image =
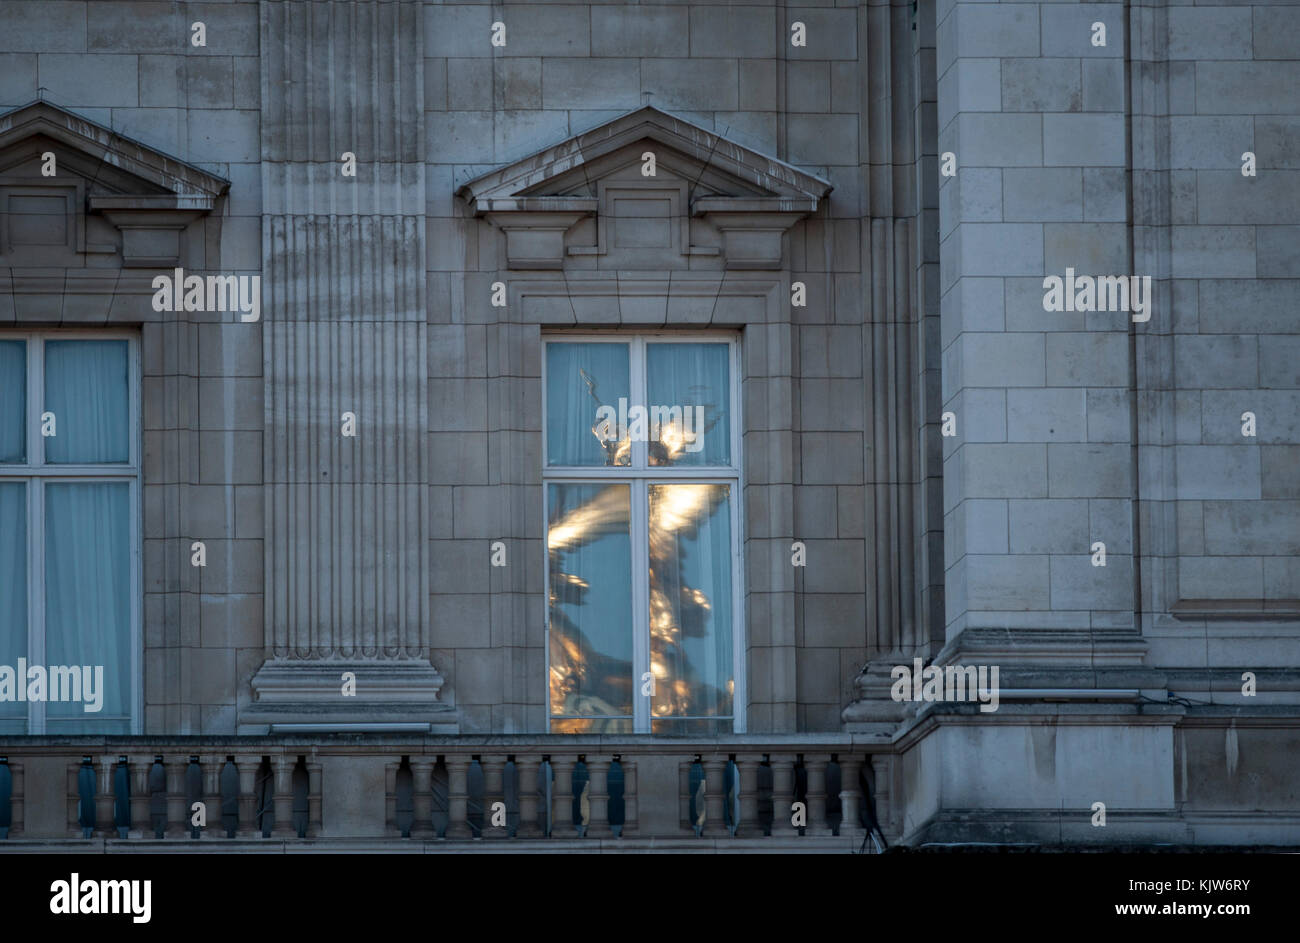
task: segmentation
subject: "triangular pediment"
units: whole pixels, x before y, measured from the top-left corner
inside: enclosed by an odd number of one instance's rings
[[[35,101],[0,115],[0,175],[38,175],[42,154],[54,153],[59,176],[75,176],[84,180],[90,210],[177,210],[206,212],[212,209],[217,198],[228,190],[231,183],[186,162],[117,133],[82,116],[47,101]]]
[[[813,212],[832,188],[828,181],[648,105],[470,181],[457,191],[479,214],[519,211],[594,210],[597,182],[641,166],[642,154],[649,150],[655,155],[656,172],[689,180],[691,203],[724,199],[743,201],[751,210]]]
[[[599,268],[656,270],[712,264],[731,269],[776,269],[783,264],[783,235],[801,219],[816,212],[832,188],[830,182],[648,105],[464,184],[457,193],[473,210],[505,232],[507,263],[511,269],[559,269],[576,256]]]
[[[125,268],[167,267],[179,264],[183,229],[215,209],[216,201],[230,188],[230,182],[42,99],[0,115],[0,267],[81,267],[92,263],[99,268],[112,256]]]

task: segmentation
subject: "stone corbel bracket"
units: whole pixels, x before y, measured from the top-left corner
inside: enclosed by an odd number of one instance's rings
[[[505,233],[508,267],[512,269],[541,270],[559,270],[564,265],[564,234],[581,219],[597,215],[597,200],[593,198],[556,196],[552,197],[529,197],[475,201],[476,212]]]
[[[725,260],[727,269],[754,270],[779,270],[783,265],[782,237],[800,220],[817,211],[817,198],[791,199],[785,198],[703,197],[694,201],[691,208],[692,215],[706,220],[722,234]]]
[[[214,201],[213,197],[185,196],[164,197],[92,196],[87,201],[89,211],[101,213],[123,236],[123,268],[168,268],[180,264],[180,234],[193,222],[211,211]]]

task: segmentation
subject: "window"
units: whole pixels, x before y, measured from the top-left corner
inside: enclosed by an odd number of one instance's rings
[[[552,732],[705,735],[743,731],[743,699],[738,492],[740,479],[736,338],[711,335],[584,336],[556,334],[545,337],[544,414],[550,724]]]
[[[140,676],[137,639],[140,620],[139,513],[138,345],[133,335],[55,331],[43,333],[0,332],[0,556],[0,733],[131,733]]]

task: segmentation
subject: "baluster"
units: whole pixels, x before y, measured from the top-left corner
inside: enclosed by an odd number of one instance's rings
[[[787,754],[770,756],[773,775],[773,814],[772,833],[773,837],[788,837],[798,834],[792,823],[792,809],[795,793],[795,757]]]
[[[255,791],[262,756],[243,754],[235,757],[239,782],[237,838],[249,839],[260,838],[262,833],[257,820],[258,797]]]
[[[390,839],[399,838],[401,834],[397,821],[397,776],[401,763],[401,758],[397,757],[395,761],[390,761],[384,764],[385,790],[385,836]]]
[[[78,804],[79,800],[78,777],[81,763],[69,763],[65,770],[65,793],[66,821],[65,830],[67,835],[81,837],[82,831],[79,822]]]
[[[624,753],[620,759],[624,775],[624,823],[621,834],[623,838],[636,837],[638,833],[639,800],[636,758]]]
[[[448,770],[448,824],[445,835],[449,839],[469,839],[473,835],[468,820],[468,771],[471,764],[471,757],[463,755],[448,754],[446,758],[446,763]]]
[[[516,835],[520,838],[536,838],[542,836],[542,830],[539,822],[540,798],[538,791],[538,783],[541,761],[539,757],[532,755],[517,755],[515,761],[519,782],[518,789],[520,809],[520,819]]]
[[[143,837],[141,831],[131,834],[132,825],[139,825],[133,815],[135,808],[133,801],[139,792],[136,773],[133,766],[133,756],[121,755],[114,760],[106,756],[104,766],[109,778],[109,812],[106,821],[98,823],[107,830],[108,837],[133,838]]]
[[[725,769],[728,761],[726,755],[720,756],[715,754],[702,759],[705,777],[705,820],[702,835],[707,838],[720,838],[729,837],[725,819]]]
[[[483,823],[482,836],[487,839],[501,839],[509,837],[508,820],[508,811],[505,815],[502,826],[493,825],[493,819],[497,817],[493,806],[500,802],[502,810],[506,808],[506,797],[504,787],[504,773],[506,762],[506,756],[484,754],[480,759],[484,776]]]
[[[743,754],[737,756],[739,800],[739,819],[736,834],[736,838],[755,838],[763,836],[763,830],[758,815],[758,773],[762,757],[756,754]]]
[[[169,793],[168,768],[162,756],[158,754],[149,765],[147,774],[149,801],[149,818],[147,826],[141,830],[146,837],[157,839],[166,837]]]
[[[179,826],[181,838],[193,839],[191,822],[193,815],[192,807],[194,803],[204,801],[204,779],[202,766],[198,756],[190,755],[177,758],[181,761],[180,772],[183,792],[180,798],[180,817]]]
[[[7,764],[10,774],[10,821],[8,835],[8,839],[19,839],[23,837],[24,831],[24,812],[25,784],[23,766],[21,762],[7,760]]]
[[[94,798],[95,816],[95,832],[99,837],[108,839],[116,838],[118,834],[115,825],[115,784],[114,765],[117,758],[109,754],[99,757],[96,779],[97,786]]]
[[[613,834],[608,822],[608,775],[613,760],[604,756],[596,756],[588,755],[585,761],[589,776],[588,796],[589,802],[589,821],[587,826],[586,835],[600,839],[611,838]]]
[[[222,764],[219,775],[220,805],[220,824],[222,835],[232,838],[240,838],[240,779],[238,763],[234,755],[228,755]]]
[[[678,798],[679,808],[680,827],[688,831],[694,831],[695,823],[692,817],[691,801],[692,797],[692,792],[690,784],[691,774],[694,759],[687,759],[678,762],[679,782],[679,794]]]
[[[221,773],[225,760],[223,756],[214,755],[199,758],[203,775],[203,793],[200,799],[204,804],[204,815],[207,824],[199,830],[201,838],[222,835],[222,808],[220,783]],[[187,809],[187,823],[193,820],[194,810]]]
[[[862,796],[859,787],[859,776],[863,761],[857,757],[840,755],[839,760],[841,771],[841,814],[840,835],[857,838],[863,831],[860,819],[860,803]]]
[[[80,797],[80,772],[84,765],[84,758],[81,762],[69,763],[66,772],[67,834],[78,837],[84,837],[83,828],[81,824]]]
[[[554,781],[552,793],[553,805],[551,838],[574,838],[572,779],[574,769],[576,765],[576,757],[572,755],[552,755],[550,760],[554,776]]]
[[[410,836],[413,840],[427,840],[436,836],[432,820],[433,799],[432,794],[432,772],[436,762],[436,757],[412,756],[410,761],[413,795],[412,799],[413,815]]]
[[[274,817],[272,829],[272,836],[279,839],[297,838],[297,833],[293,825],[293,772],[296,765],[297,757],[281,753],[273,758],[274,768],[274,790],[273,797]]]
[[[134,754],[129,757],[129,783],[130,787],[128,835],[132,838],[152,838],[151,798],[149,778],[154,759],[153,755],[143,754]],[[122,829],[123,823],[119,822],[117,828]]]
[[[826,754],[805,755],[804,765],[807,771],[807,793],[806,797],[808,818],[805,834],[809,836],[830,836],[832,832],[826,820],[826,775],[830,757]]]
[[[189,759],[188,755],[174,755],[164,762],[167,785],[165,838],[180,838],[187,834],[189,817],[186,813],[186,773]]]
[[[878,754],[871,757],[871,764],[874,775],[874,805],[877,821],[882,833],[888,837],[893,834],[892,808],[890,784],[893,765],[891,756]]]
[[[322,828],[322,793],[323,771],[322,764],[313,758],[309,758],[306,764],[308,775],[308,806],[309,810],[307,834],[307,838],[315,838],[320,835]]]

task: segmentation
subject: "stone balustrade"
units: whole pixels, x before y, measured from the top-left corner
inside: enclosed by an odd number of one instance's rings
[[[888,799],[892,758],[880,745],[832,735],[745,736],[707,740],[549,736],[417,737],[367,734],[236,738],[190,737],[30,737],[0,743],[0,850],[57,842],[104,841],[121,850],[131,844],[283,841],[310,847],[355,840],[501,844],[515,849],[557,841],[639,843],[678,839],[715,843],[759,840],[778,846],[848,850],[862,843],[869,799],[887,837],[894,838]]]

